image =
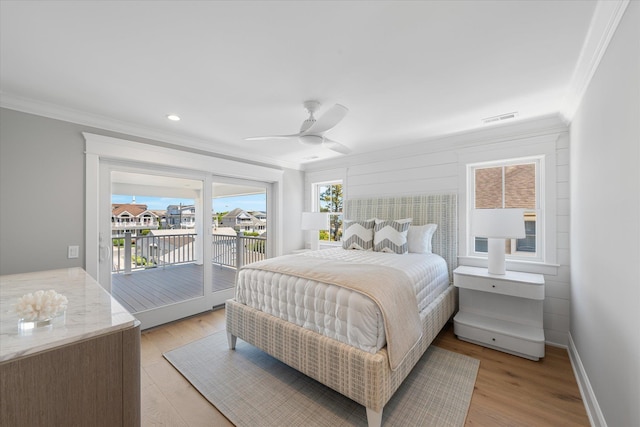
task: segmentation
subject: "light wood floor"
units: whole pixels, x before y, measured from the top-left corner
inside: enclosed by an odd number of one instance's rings
[[[453,326],[447,325],[433,343],[442,348],[468,355],[480,360],[480,366],[470,407],[465,426],[590,426],[566,350],[547,346],[545,358],[538,362],[531,361],[458,340],[453,333]],[[233,426],[188,383],[163,357],[163,353],[213,333],[225,330],[224,310],[217,310],[142,332],[141,340],[142,362],[142,426]]]

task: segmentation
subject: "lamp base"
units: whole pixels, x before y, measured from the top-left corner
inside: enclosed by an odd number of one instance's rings
[[[319,250],[319,245],[318,230],[309,230],[310,250],[315,251]]]
[[[506,270],[505,265],[505,239],[497,238],[488,238],[488,270],[489,274],[500,275],[504,275]]]

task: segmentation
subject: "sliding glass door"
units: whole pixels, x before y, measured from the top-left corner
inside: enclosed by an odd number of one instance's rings
[[[267,199],[269,184],[252,181],[204,175],[140,165],[132,166],[106,162],[110,183],[108,212],[101,212],[104,234],[108,236],[108,256],[103,264],[103,283],[110,283],[111,294],[147,328],[208,310],[233,297],[237,269],[244,264],[264,259],[269,249]]]
[[[143,329],[202,312],[223,304],[234,295],[235,272],[242,264],[280,253],[282,245],[281,192],[283,175],[281,170],[91,134],[85,133],[86,145],[86,271],[141,321]]]
[[[204,231],[211,224],[208,207],[204,201],[204,180],[184,173],[145,169],[141,166],[133,168],[112,166],[110,173],[111,178],[110,211],[110,279],[112,296],[143,323],[144,328],[164,323],[212,308],[205,277],[211,275],[206,262],[205,246],[210,239]]]
[[[215,177],[212,186],[212,208],[213,216],[212,253],[213,274],[212,289],[217,303],[223,304],[226,299],[233,297],[236,271],[242,265],[265,258],[269,249],[268,231],[269,217],[267,210],[267,191],[270,186],[266,183],[221,177]]]

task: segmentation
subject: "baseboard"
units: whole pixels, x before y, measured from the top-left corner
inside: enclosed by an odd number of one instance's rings
[[[580,358],[576,347],[573,340],[570,332],[567,337],[569,342],[568,351],[569,356],[585,407],[588,416],[592,427],[607,427],[607,425],[592,388],[585,370]]]
[[[553,347],[565,349],[568,353],[568,347],[566,344],[562,344],[549,341],[545,341],[545,345],[547,345]]]

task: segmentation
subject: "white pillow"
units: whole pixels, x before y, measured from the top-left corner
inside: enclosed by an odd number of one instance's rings
[[[407,234],[408,252],[413,253],[432,253],[432,238],[437,228],[438,224],[427,224],[420,226],[410,226]]]
[[[374,230],[374,219],[363,221],[344,220],[344,229],[342,237],[342,247],[345,249],[368,250],[373,250]]]
[[[395,220],[375,220],[374,237],[374,251],[381,252],[385,252],[403,254],[408,252],[407,235],[412,219],[408,218],[409,219]]]

